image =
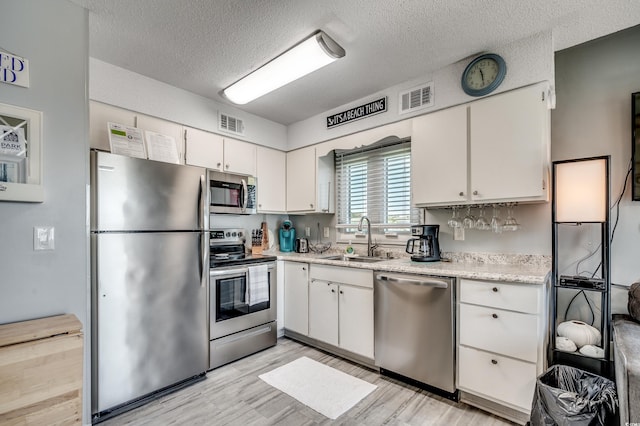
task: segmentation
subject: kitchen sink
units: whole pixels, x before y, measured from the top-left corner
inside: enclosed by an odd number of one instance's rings
[[[359,257],[340,255],[334,255],[325,257],[321,259],[328,260],[333,260],[353,262],[360,263],[370,263],[379,262],[387,259],[382,258],[374,257]]]

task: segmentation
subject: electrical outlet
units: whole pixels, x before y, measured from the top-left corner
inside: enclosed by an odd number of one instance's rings
[[[324,227],[323,232],[324,238],[329,238],[330,236],[330,228],[328,227]]]
[[[305,227],[305,235],[306,237],[310,237],[310,227]]]

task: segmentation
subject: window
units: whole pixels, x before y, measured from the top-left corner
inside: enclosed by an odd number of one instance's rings
[[[411,207],[410,168],[410,140],[390,137],[371,145],[351,150],[336,151],[335,156],[336,165],[338,230],[343,238],[349,238],[349,234],[355,234],[361,217],[365,215],[370,219],[373,232],[391,237],[410,232],[410,225],[418,223],[418,209]]]

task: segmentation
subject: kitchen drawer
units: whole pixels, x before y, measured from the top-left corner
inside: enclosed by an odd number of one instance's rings
[[[458,387],[463,390],[486,397],[498,402],[504,402],[528,413],[530,411],[537,377],[536,364],[505,357],[460,345],[459,350],[459,368]]]
[[[538,314],[540,309],[540,286],[523,284],[512,284],[501,282],[481,281],[462,279],[460,282],[460,302],[481,305],[534,314]]]
[[[528,361],[535,363],[538,357],[537,351],[538,339],[538,317],[534,315],[508,311],[491,308],[464,304],[460,303],[459,308],[459,326],[460,336],[459,341],[461,345],[466,345],[494,352]]]
[[[369,288],[373,288],[373,270],[332,266],[312,264],[310,267],[310,279],[312,280],[316,279],[336,283],[343,283],[365,287]]]

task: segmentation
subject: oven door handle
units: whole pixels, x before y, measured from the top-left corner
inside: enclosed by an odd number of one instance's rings
[[[214,267],[210,269],[209,275],[212,277],[229,276],[235,276],[244,274],[248,275],[248,267],[245,267],[233,269],[220,268],[220,269]],[[269,271],[273,270],[275,266],[269,263],[268,268]]]
[[[215,268],[211,269],[209,275],[212,277],[225,276],[230,275],[228,276],[237,275],[248,274],[248,268],[244,267],[246,268],[230,269],[226,269],[216,270]]]

